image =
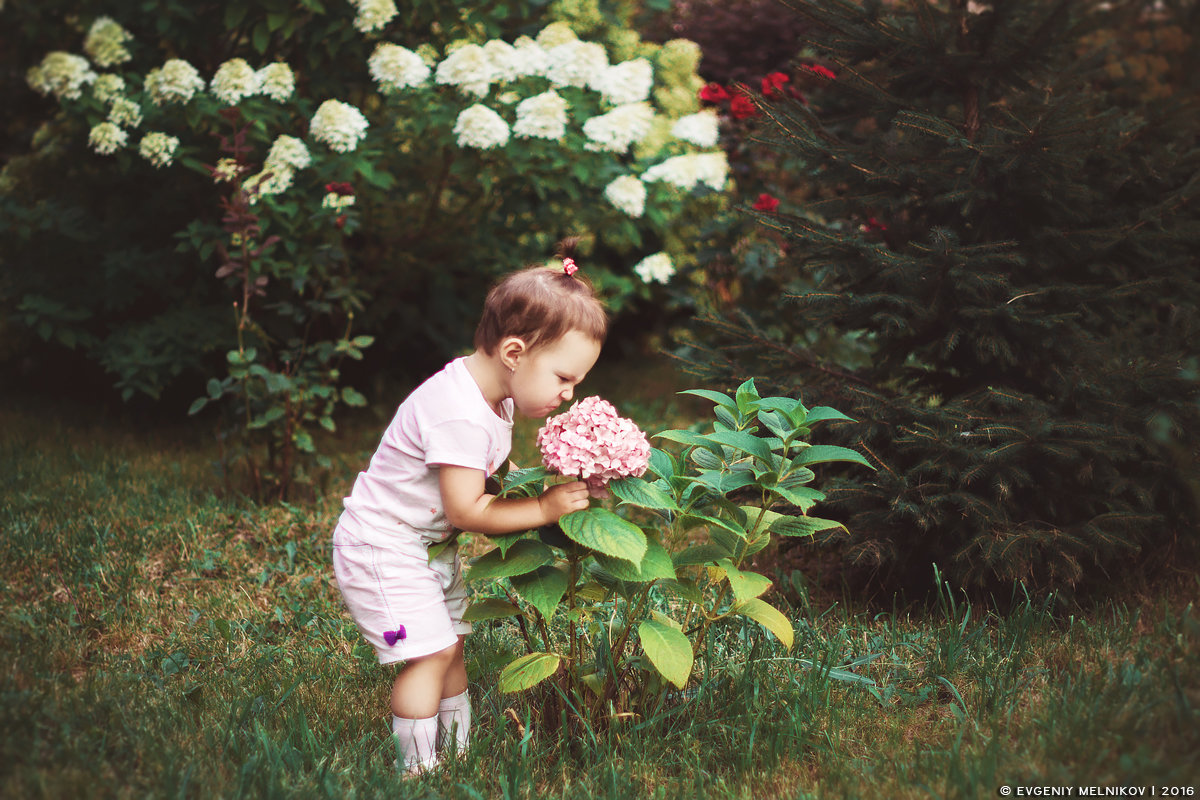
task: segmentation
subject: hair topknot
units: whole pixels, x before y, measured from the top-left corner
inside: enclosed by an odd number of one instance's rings
[[[602,343],[607,335],[608,315],[583,270],[572,273],[559,266],[536,265],[510,274],[493,287],[486,298],[474,342],[476,348],[491,355],[501,341],[508,337],[521,338],[529,349],[555,341],[571,330],[577,330]],[[581,238],[573,236],[559,241],[555,252],[558,259],[572,259]]]

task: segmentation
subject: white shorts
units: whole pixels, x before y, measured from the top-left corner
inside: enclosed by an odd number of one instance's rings
[[[346,606],[363,636],[375,649],[381,664],[413,659],[440,651],[457,644],[458,636],[472,632],[471,624],[462,620],[469,603],[456,546],[448,547],[430,561],[426,544],[417,536],[398,537],[395,546],[382,546],[363,542],[339,525],[334,533],[332,559],[335,576]]]

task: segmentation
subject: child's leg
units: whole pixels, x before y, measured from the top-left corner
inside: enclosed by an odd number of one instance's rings
[[[467,678],[463,656],[463,643],[466,636],[460,635],[454,661],[447,673],[438,710],[439,726],[441,730],[439,739],[440,749],[445,752],[452,749],[459,754],[464,753],[469,744],[469,733],[471,717]]]
[[[461,639],[457,644],[429,655],[410,660],[398,673],[393,685],[391,708],[393,715],[393,731],[403,758],[403,767],[410,772],[432,769],[437,763],[436,744],[438,731],[439,705],[448,673],[454,669],[456,660],[461,660]]]

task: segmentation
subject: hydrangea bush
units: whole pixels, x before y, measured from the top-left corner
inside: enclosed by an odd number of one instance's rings
[[[249,250],[255,291],[234,315],[241,354],[253,348],[255,363],[272,375],[299,375],[320,341],[352,350],[350,329],[375,335],[382,360],[403,353],[413,373],[430,369],[467,342],[481,298],[495,276],[543,258],[564,235],[582,235],[581,264],[615,313],[663,295],[658,287],[695,262],[693,233],[721,202],[729,171],[710,116],[699,108],[698,48],[689,42],[645,43],[629,28],[627,4],[615,3],[602,14],[582,14],[580,3],[553,5],[567,21],[551,21],[510,5],[464,15],[422,6],[402,25],[391,0],[362,0],[334,7],[308,1],[293,15],[229,8],[222,19],[228,40],[244,43],[216,62],[204,61],[204,41],[178,41],[169,51],[131,34],[115,10],[95,20],[77,45],[85,54],[56,50],[28,69],[28,86],[60,104],[60,117],[84,124],[87,148],[118,170],[144,170],[170,186],[172,171],[187,169],[212,179],[213,202],[237,203],[242,193],[259,241],[275,244]],[[218,271],[220,254],[242,246],[214,217],[197,219],[180,234],[186,250]],[[268,404],[245,419],[256,430],[278,425],[279,409]],[[326,204],[331,182],[352,185],[353,208]],[[233,133],[223,113],[233,109],[242,121],[235,156],[228,145]],[[222,277],[236,299],[243,283],[229,270]],[[340,378],[326,378],[321,391],[340,392]]]
[[[552,688],[536,704],[551,725],[565,712],[598,723],[645,711],[671,689],[685,689],[703,664],[706,637],[724,626],[755,622],[790,649],[794,635],[787,617],[763,598],[773,581],[749,569],[748,560],[778,537],[803,537],[843,526],[808,514],[825,496],[813,486],[815,465],[841,461],[871,466],[861,454],[847,448],[805,442],[814,425],[850,420],[829,407],[807,408],[795,398],[760,396],[752,379],[730,394],[706,390],[686,391],[714,402],[715,419],[708,430],[667,430],[656,435],[676,452],[649,447],[644,435],[603,400],[589,397],[548,422],[538,435],[546,466],[510,471],[503,478],[505,494],[537,494],[550,472],[604,481],[616,510],[595,499],[591,508],[564,516],[556,526],[494,538],[498,547],[475,560],[466,577],[478,590],[468,620],[515,620],[527,650],[502,669],[498,683],[504,692]]]

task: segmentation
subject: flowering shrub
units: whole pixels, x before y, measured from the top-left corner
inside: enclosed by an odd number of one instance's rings
[[[467,341],[483,294],[494,277],[542,258],[567,233],[582,236],[580,264],[617,314],[653,297],[659,283],[695,263],[696,230],[719,204],[730,175],[712,123],[697,100],[699,50],[689,42],[643,43],[631,29],[621,3],[591,27],[520,16],[510,7],[480,12],[468,26],[450,9],[422,7],[400,29],[391,0],[358,0],[338,8],[305,1],[295,17],[264,10],[265,28],[241,5],[224,13],[221,40],[245,43],[218,62],[207,61],[205,41],[179,40],[169,50],[127,34],[115,9],[86,41],[91,60],[62,49],[49,54],[27,74],[29,87],[61,102],[62,117],[88,126],[81,140],[118,170],[146,172],[169,187],[172,166],[203,174],[219,192],[244,191],[265,239],[279,235],[281,245],[252,259],[266,295],[261,307],[279,310],[278,321],[257,320],[258,357],[282,352],[266,344],[305,335],[308,314],[321,318],[320,333],[333,341],[355,313],[355,327],[378,333],[377,344],[415,372],[429,369]],[[226,236],[211,220],[197,219],[181,235],[192,256],[211,260]],[[232,108],[247,122],[236,175],[218,144],[227,132],[221,113]],[[328,205],[321,188],[334,181],[355,185],[353,212]],[[634,270],[635,265],[654,253],[669,254],[672,271]],[[302,33],[340,49],[336,57],[300,46]],[[326,266],[335,252],[348,261],[332,271]]]
[[[563,517],[557,526],[495,538],[497,548],[474,561],[466,577],[480,592],[465,617],[475,621],[516,618],[527,651],[502,669],[498,682],[503,692],[523,691],[551,681],[560,691],[545,693],[536,705],[553,725],[564,711],[597,722],[645,711],[670,687],[685,688],[704,658],[706,637],[720,627],[753,620],[790,649],[794,633],[784,614],[762,599],[773,581],[747,569],[747,560],[777,537],[803,537],[842,526],[837,522],[808,515],[825,496],[812,486],[815,465],[840,461],[871,465],[853,449],[804,442],[813,425],[848,420],[830,407],[811,408],[787,397],[761,397],[750,380],[732,395],[706,390],[684,392],[714,401],[716,418],[709,431],[667,430],[654,437],[683,448],[678,454],[650,448],[641,432],[600,398],[587,398],[548,422],[538,436],[548,467],[568,475],[602,474],[625,517],[593,500],[593,507]],[[537,494],[548,471],[542,467],[508,472],[503,478],[505,494]]]
[[[537,443],[543,454],[543,464],[560,475],[578,477],[587,482],[592,497],[606,497],[605,487],[611,479],[643,476],[648,464],[650,445],[643,432],[631,420],[619,416],[612,404],[598,397],[590,397],[574,403],[568,411],[551,418],[538,432]]]

